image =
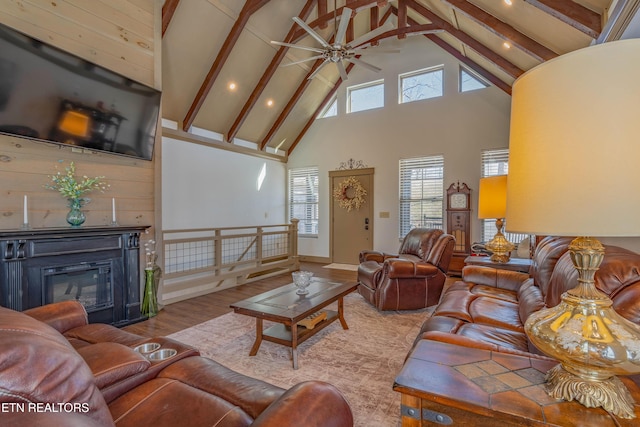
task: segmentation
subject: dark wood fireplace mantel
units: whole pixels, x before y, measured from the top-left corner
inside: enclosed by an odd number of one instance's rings
[[[144,319],[140,312],[140,234],[150,226],[96,226],[73,228],[49,228],[22,230],[0,230],[0,305],[19,311],[66,299],[75,299],[84,304],[91,323],[107,323],[121,326],[137,322]]]

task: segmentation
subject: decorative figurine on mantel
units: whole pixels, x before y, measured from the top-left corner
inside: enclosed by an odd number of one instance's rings
[[[66,217],[67,222],[73,227],[79,227],[85,222],[86,217],[82,209],[83,206],[90,202],[91,199],[82,196],[92,191],[96,191],[105,192],[110,186],[103,181],[104,176],[98,176],[90,179],[86,175],[82,177],[82,181],[78,181],[76,174],[75,165],[72,161],[65,169],[64,175],[59,171],[54,175],[49,177],[52,183],[43,185],[46,189],[58,191],[68,201],[70,210]]]

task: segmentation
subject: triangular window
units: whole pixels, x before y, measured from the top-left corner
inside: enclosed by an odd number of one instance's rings
[[[334,98],[323,111],[319,114],[318,118],[324,118],[333,117],[337,116],[337,98]]]
[[[464,92],[487,88],[489,84],[482,80],[480,78],[468,71],[463,68],[460,68],[459,81],[460,92]]]

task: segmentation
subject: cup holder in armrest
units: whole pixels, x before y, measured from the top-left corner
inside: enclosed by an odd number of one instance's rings
[[[153,342],[149,342],[136,346],[133,350],[144,355],[146,355],[153,352],[157,350],[161,347],[160,343]]]
[[[157,350],[145,355],[149,360],[153,361],[157,361],[169,359],[177,354],[177,350],[176,349],[166,348],[167,349],[163,349]]]

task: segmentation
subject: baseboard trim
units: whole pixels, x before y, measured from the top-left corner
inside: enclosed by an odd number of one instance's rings
[[[329,257],[308,256],[300,255],[299,258],[300,261],[304,262],[325,263],[331,263],[331,261]]]

